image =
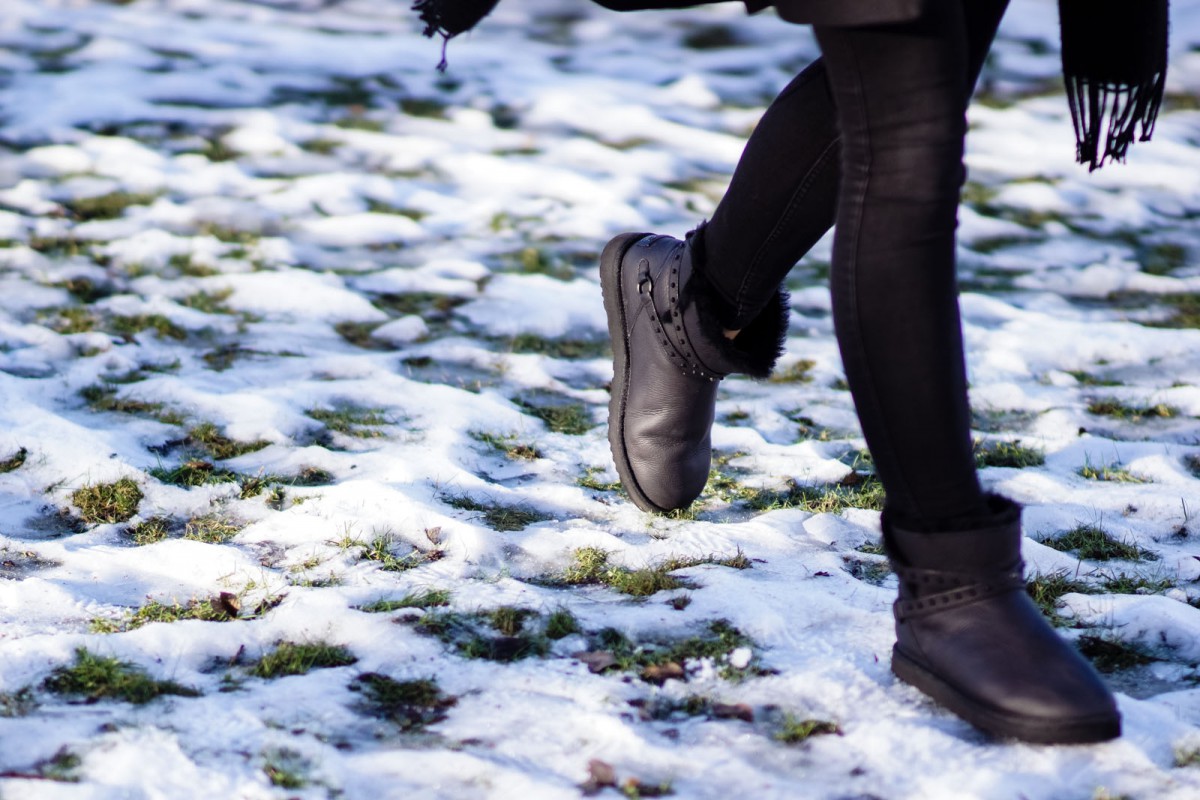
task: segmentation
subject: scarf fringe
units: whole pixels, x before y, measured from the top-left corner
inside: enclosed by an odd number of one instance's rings
[[[1108,161],[1124,161],[1129,147],[1135,140],[1148,141],[1153,133],[1165,88],[1165,72],[1159,72],[1150,81],[1133,86],[1097,83],[1081,76],[1067,76],[1066,91],[1077,141],[1077,162],[1089,165],[1089,171],[1094,171]],[[1104,137],[1102,151],[1100,146],[1102,132]]]
[[[445,72],[448,66],[447,55],[447,48],[449,40],[453,35],[446,29],[443,18],[443,14],[440,4],[435,0],[415,0],[412,9],[419,12],[420,20],[426,25],[423,35],[429,39],[437,35],[442,37],[442,45],[441,58],[437,66],[438,72]]]

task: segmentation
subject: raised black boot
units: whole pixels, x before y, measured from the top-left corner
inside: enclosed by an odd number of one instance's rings
[[[1026,592],[1020,550],[1020,507],[1004,498],[989,496],[990,515],[960,522],[943,530],[914,530],[884,511],[884,542],[901,585],[894,609],[897,637],[892,663],[894,673],[973,725],[992,734],[1037,743],[1083,743],[1107,740],[1121,735],[1121,721],[1113,696],[1091,665],[1053,630]]]
[[[632,501],[642,510],[662,512],[688,507],[707,483],[711,457],[711,435],[718,384],[728,373],[768,376],[783,346],[788,312],[783,293],[776,293],[765,310],[732,340],[726,337],[717,316],[713,292],[695,266],[699,244],[695,231],[682,241],[668,236],[639,233],[621,234],[608,243],[602,255],[600,268],[603,294],[614,355],[614,373],[609,410],[609,439],[618,474]]]

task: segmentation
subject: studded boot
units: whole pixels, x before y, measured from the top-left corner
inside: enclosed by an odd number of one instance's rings
[[[1026,592],[1021,558],[1020,506],[1002,498],[989,495],[990,515],[960,522],[941,531],[905,524],[885,510],[883,518],[884,540],[891,563],[900,580],[899,596],[894,606],[897,638],[891,668],[900,679],[913,685],[968,722],[991,734],[1037,743],[1082,743],[1102,741],[1120,736],[1120,717],[1112,694],[1090,664],[1053,630]]]
[[[614,373],[609,410],[609,440],[618,474],[632,501],[644,511],[663,512],[686,508],[698,497],[707,482],[711,458],[711,431],[719,382],[730,373],[743,373],[758,377],[768,376],[783,346],[788,312],[784,295],[777,292],[764,311],[732,340],[725,336],[715,308],[715,295],[698,268],[700,239],[694,231],[684,240],[644,233],[625,233],[611,240],[602,254],[600,268],[603,294],[614,355]]]

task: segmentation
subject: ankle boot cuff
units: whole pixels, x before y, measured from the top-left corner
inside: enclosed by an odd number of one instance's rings
[[[722,310],[728,305],[705,276],[701,249],[699,253],[693,250],[694,263],[688,288],[688,300],[695,305],[699,333],[707,345],[705,356],[719,363],[710,366],[722,372],[745,374],[762,379],[770,375],[778,359],[784,352],[790,311],[787,292],[781,288],[771,298],[764,309],[732,339],[726,338]]]

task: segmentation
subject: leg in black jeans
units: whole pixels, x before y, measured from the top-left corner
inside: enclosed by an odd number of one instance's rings
[[[889,498],[881,518],[885,548],[899,580],[892,671],[983,731],[1033,742],[1077,744],[1118,737],[1122,720],[1112,695],[1090,664],[1056,634],[1026,592],[1022,572],[1020,507],[1002,497],[982,495],[973,465],[961,330],[956,296],[954,248],[968,95],[1004,7],[1004,0],[930,0],[927,12],[913,23],[867,28],[816,30],[825,65],[809,68],[772,107],[739,166],[730,191],[703,235],[706,275],[725,304],[722,323],[734,329],[754,320],[794,260],[821,234],[832,215],[835,184],[837,221],[831,277],[836,334],[861,424]]]
[[[728,328],[737,329],[756,316],[794,263],[838,218],[831,280],[836,328],[847,376],[866,438],[888,494],[888,506],[908,518],[938,520],[981,512],[984,500],[974,471],[954,271],[954,232],[962,169],[966,103],[1008,0],[936,0],[924,18],[914,23],[870,28],[818,28],[816,33],[824,55],[781,93],[753,134],[725,197],[704,232],[706,275],[724,301]]]

